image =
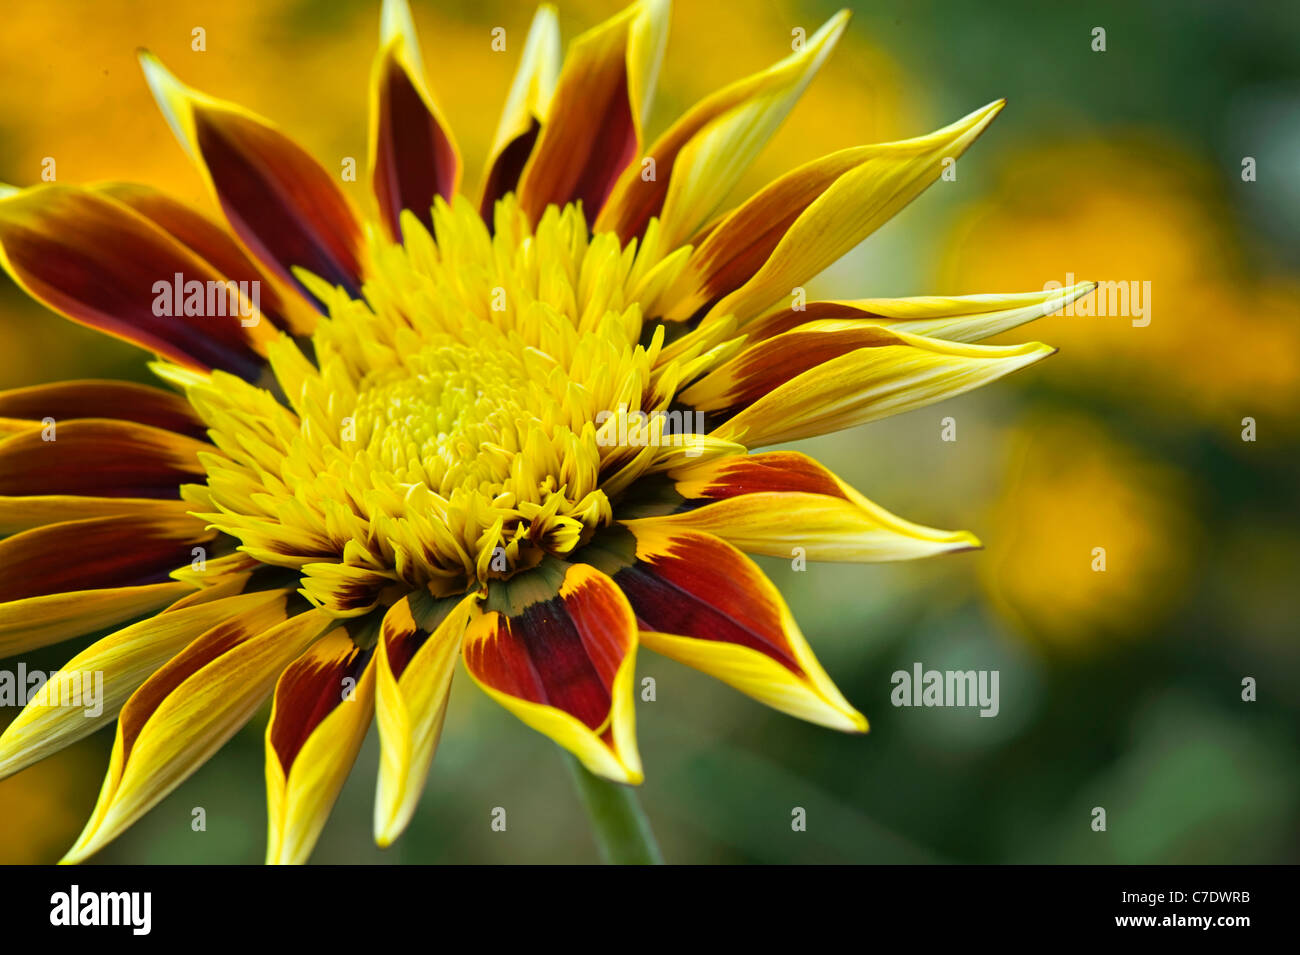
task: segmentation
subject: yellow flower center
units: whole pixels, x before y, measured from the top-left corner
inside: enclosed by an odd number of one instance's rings
[[[359,301],[307,274],[300,277],[329,310],[312,337],[313,362],[287,335],[271,345],[268,358],[280,396],[220,372],[201,377],[166,367],[165,374],[185,381],[191,401],[208,425],[218,452],[203,456],[209,481],[183,489],[196,514],[239,541],[241,550],[264,563],[300,570],[304,596],[341,617],[360,615],[416,587],[444,596],[533,567],[548,554],[563,558],[612,519],[612,502],[637,476],[669,467],[675,453],[705,454],[709,439],[657,441],[656,425],[629,442],[626,415],[667,411],[680,383],[735,351],[726,323],[666,358],[662,325],[643,337],[643,309],[679,274],[688,250],[661,255],[653,222],[642,242],[622,246],[613,234],[589,235],[580,208],[548,209],[534,230],[509,196],[499,204],[492,234],[465,200],[434,208],[434,237],[408,213],[401,247],[372,238],[370,277]]]

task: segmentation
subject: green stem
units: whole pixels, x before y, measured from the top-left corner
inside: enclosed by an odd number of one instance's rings
[[[592,774],[568,750],[561,750],[570,769],[578,792],[590,821],[594,837],[604,862],[608,864],[635,865],[662,864],[663,860],[648,821],[640,805],[633,787],[614,783]]]

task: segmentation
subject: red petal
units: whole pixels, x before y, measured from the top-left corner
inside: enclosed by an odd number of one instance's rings
[[[410,210],[432,232],[431,209],[436,196],[451,201],[459,181],[460,163],[455,147],[438,119],[397,54],[400,37],[382,51],[376,70],[375,138],[373,164],[373,187],[391,239],[401,242],[400,214],[403,209]]]
[[[74,419],[94,418],[130,421],[198,438],[203,438],[207,431],[187,401],[179,395],[145,385],[112,380],[74,380],[34,386],[0,392],[0,417],[38,421],[50,416],[58,422]]]
[[[0,540],[0,602],[65,592],[146,585],[165,581],[172,570],[191,563],[193,548],[213,539],[216,533],[204,529],[202,522],[186,516],[167,515],[162,517],[119,516],[66,522],[28,530]]]
[[[225,277],[238,282],[260,282],[260,311],[278,327],[296,334],[307,334],[313,329],[316,312],[294,291],[291,298],[282,295],[276,286],[223,228],[189,206],[151,187],[133,183],[111,183],[97,187],[98,191],[126,205],[152,221],[203,258]]]
[[[179,485],[193,482],[205,473],[196,456],[211,445],[152,427],[127,422],[84,418],[55,424],[55,440],[43,441],[43,429],[33,428],[0,442],[0,495],[79,494],[112,497],[177,497]]]
[[[216,316],[155,315],[155,282],[172,283],[178,273],[184,281],[219,282],[225,279],[213,267],[147,218],[109,198],[69,187],[43,185],[0,200],[0,258],[18,283],[34,297],[73,320],[127,340],[187,366],[224,369],[252,381],[264,365],[238,315]]]

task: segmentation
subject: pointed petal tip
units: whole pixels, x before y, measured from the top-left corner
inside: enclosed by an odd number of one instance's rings
[[[833,703],[824,700],[824,708],[820,716],[805,716],[804,718],[817,725],[840,732],[861,735],[869,732],[869,722],[865,716],[847,703]]]
[[[386,41],[409,30],[412,23],[411,11],[407,0],[383,0],[381,11],[381,38]]]
[[[418,800],[413,804],[404,798],[380,799],[381,794],[377,794],[373,819],[373,838],[376,846],[381,849],[389,849],[407,829],[418,805]]]
[[[146,47],[136,47],[136,57],[147,80],[156,93],[158,86],[169,87],[178,87],[182,85],[163,63],[159,57]]]
[[[162,62],[159,58],[146,48],[141,47],[135,51],[147,84],[159,108],[182,146],[189,155],[194,156],[194,148],[187,123],[183,118],[183,110],[193,99],[193,91],[178,79]]]
[[[83,832],[74,845],[68,849],[62,858],[58,861],[57,865],[78,865],[95,853],[97,847],[92,847],[92,842],[87,833]]]
[[[390,44],[398,43],[406,57],[409,65],[422,80],[424,73],[424,66],[412,15],[407,0],[384,0],[381,13],[380,34],[381,48],[387,48]]]
[[[831,26],[839,32],[843,31],[851,20],[853,16],[853,9],[846,7],[842,7],[827,22],[827,26]]]
[[[981,109],[977,111],[976,115],[980,117],[981,126],[987,126],[1005,107],[1007,103],[1006,98],[999,98]]]

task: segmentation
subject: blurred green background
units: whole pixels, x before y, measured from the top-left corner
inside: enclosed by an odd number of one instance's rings
[[[811,286],[810,293],[839,297],[1027,291],[1076,278],[1151,283],[1151,325],[1136,328],[1124,317],[1055,316],[1011,335],[1061,346],[1053,359],[974,395],[800,445],[885,507],[930,526],[970,528],[987,549],[919,564],[792,567],[763,559],[829,673],[873,725],[867,737],[842,736],[774,713],[699,674],[643,651],[638,670],[657,679],[657,701],[638,704],[645,806],[669,861],[681,862],[1297,862],[1300,855],[1300,655],[1297,651],[1300,457],[1300,17],[1294,4],[1106,2],[1087,5],[876,0],[861,4],[839,49],[741,186],[737,199],[795,164],[842,146],[922,134],[1003,95],[1010,104],[957,170]],[[292,0],[151,4],[61,1],[10,9],[0,43],[0,180],[27,185],[54,156],[60,182],[141,179],[205,204],[200,183],[151,102],[132,51],[148,45],[184,80],[275,119],[327,164],[365,154],[366,84],[380,4]],[[376,751],[372,733],[312,859],[316,862],[586,862],[597,856],[555,747],[490,702],[461,675],[422,807],[405,838],[383,853],[369,839]],[[258,862],[265,849],[262,716],[98,859],[104,862]],[[795,26],[811,33],[836,5],[811,2],[678,2],[651,135],[699,97],[784,55]],[[492,26],[521,42],[533,9],[519,2],[413,2],[429,73],[475,183],[517,55],[490,52]],[[0,862],[53,862],[71,842],[93,804],[113,740],[105,731],[0,784]],[[0,286],[0,388],[82,376],[148,379],[141,353],[42,311],[6,280]],[[1002,710],[991,720],[970,709],[892,708],[890,674],[918,661],[933,669],[999,669]],[[619,6],[583,0],[561,6],[566,40]],[[53,670],[87,640],[25,656],[28,667]],[[1242,678],[1258,680],[1258,701],[1241,701]],[[807,809],[807,832],[791,831],[792,808]],[[205,807],[207,831],[191,831],[191,808]],[[1256,159],[1257,182],[1241,181],[1242,157]],[[1091,831],[1094,806],[1107,809],[1107,832]],[[507,832],[489,828],[494,807],[507,809]],[[207,30],[206,52],[190,50],[191,29]],[[1096,546],[1107,548],[1107,572],[1090,569]],[[1257,441],[1242,441],[1242,418],[1256,419]],[[956,419],[957,441],[939,439],[946,416]],[[1092,50],[1094,27],[1106,30],[1106,52]]]

